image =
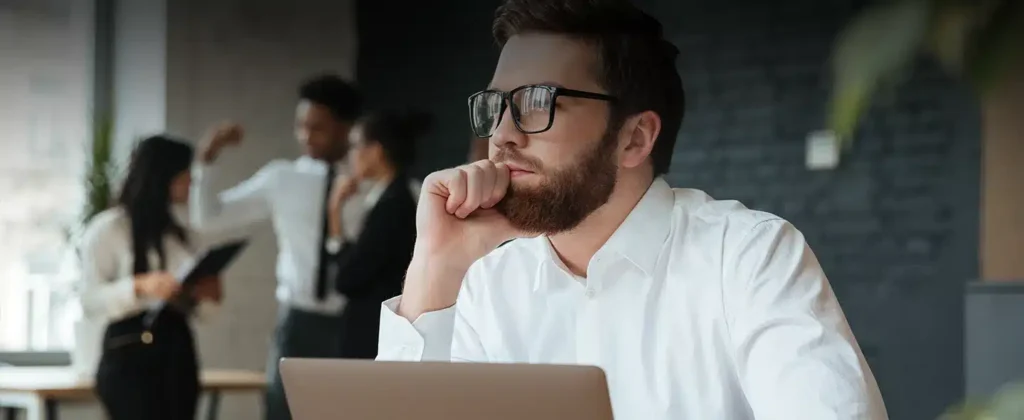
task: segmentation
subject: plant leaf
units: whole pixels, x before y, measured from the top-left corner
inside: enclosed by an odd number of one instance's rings
[[[1002,388],[992,400],[990,409],[995,419],[1020,419],[1024,418],[1024,383],[1008,384]]]
[[[113,124],[111,118],[97,118],[94,122],[94,133],[90,146],[90,159],[85,176],[86,192],[87,201],[83,210],[82,217],[83,223],[87,222],[95,215],[109,208],[112,200],[111,178],[113,173]]]
[[[1001,83],[1012,69],[1018,69],[1024,59],[1024,0],[1003,0],[997,4],[991,12],[991,16],[969,40],[965,69],[967,78],[980,95],[985,95]]]
[[[848,85],[846,86],[837,87],[838,90],[833,93],[832,108],[830,115],[829,127],[837,134],[843,144],[847,146],[851,144],[850,140],[860,117],[866,108],[869,97],[870,89],[862,85]]]
[[[926,38],[933,6],[931,0],[903,0],[870,7],[855,18],[837,38],[832,59],[834,84],[829,121],[832,129],[846,142],[851,139],[861,115],[865,112],[870,99],[882,80],[892,78],[902,69],[910,66],[920,50]]]
[[[966,44],[978,17],[978,10],[970,4],[959,2],[943,2],[935,11],[927,40],[928,48],[947,71],[953,74],[961,74],[964,66]]]

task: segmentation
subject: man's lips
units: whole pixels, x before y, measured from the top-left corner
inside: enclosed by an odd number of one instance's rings
[[[506,164],[510,172],[510,176],[513,177],[521,176],[531,174],[534,172],[514,164]]]

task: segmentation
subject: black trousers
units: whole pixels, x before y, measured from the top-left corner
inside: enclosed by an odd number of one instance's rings
[[[200,388],[198,375],[199,371],[192,331],[184,314],[168,307],[162,310],[148,329],[143,325],[143,314],[113,323],[106,328],[103,341],[104,347],[96,375],[96,390],[100,401],[110,420],[195,420]]]
[[[308,358],[341,358],[339,334],[340,317],[315,313],[292,308],[283,307],[280,311],[273,344],[267,362],[267,374],[268,386],[264,412],[266,420],[288,420],[292,419],[288,406],[278,367],[280,358],[285,357]]]

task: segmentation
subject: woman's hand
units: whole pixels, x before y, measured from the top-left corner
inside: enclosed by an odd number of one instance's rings
[[[341,213],[344,203],[353,195],[358,191],[359,183],[359,178],[344,175],[340,175],[335,179],[332,191],[329,198],[329,232],[331,237],[340,237],[342,233],[341,218]]]
[[[340,212],[342,206],[348,199],[358,191],[359,181],[356,177],[352,177],[345,175],[340,175],[335,179],[331,195],[329,204],[332,212]]]
[[[192,291],[192,296],[198,301],[208,300],[219,303],[222,302],[223,296],[223,290],[221,278],[218,276],[211,276],[199,280],[196,284]]]
[[[134,287],[136,295],[142,297],[154,298],[161,300],[168,300],[179,292],[181,285],[174,276],[167,272],[160,271],[141,274],[136,276],[134,282]]]

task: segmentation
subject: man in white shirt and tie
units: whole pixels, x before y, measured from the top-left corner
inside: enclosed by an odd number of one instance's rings
[[[305,154],[296,160],[273,160],[247,180],[222,192],[215,191],[212,182],[218,175],[217,157],[225,147],[237,144],[242,138],[241,128],[235,125],[226,125],[214,131],[200,148],[197,164],[193,168],[192,198],[190,202],[190,222],[200,228],[214,225],[221,229],[241,226],[268,219],[273,223],[279,250],[276,267],[278,283],[276,294],[281,310],[267,366],[269,387],[265,412],[267,420],[291,419],[277,369],[280,357],[339,357],[339,317],[345,300],[334,289],[329,268],[330,252],[326,228],[327,196],[337,175],[348,173],[343,161],[347,151],[349,129],[363,110],[363,97],[353,85],[334,75],[321,75],[309,79],[300,86],[296,118],[296,137]],[[357,198],[342,210],[346,237],[356,238],[367,208]]]
[[[683,86],[674,65],[679,51],[663,37],[660,23],[624,0],[507,0],[497,13],[493,28],[502,51],[489,88],[469,97],[471,124],[477,136],[490,138],[489,159],[434,173],[425,179],[418,209],[418,238],[402,295],[383,304],[378,359],[583,364],[600,366],[607,373],[615,419],[818,420],[887,419],[887,415],[875,381],[826,278],[800,232],[778,216],[751,210],[734,201],[718,201],[695,189],[672,189],[660,176],[667,172],[684,110]]]

